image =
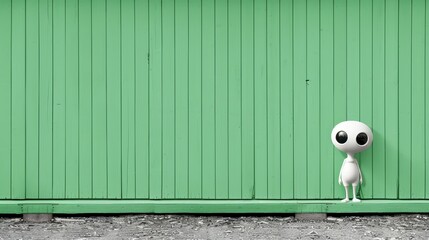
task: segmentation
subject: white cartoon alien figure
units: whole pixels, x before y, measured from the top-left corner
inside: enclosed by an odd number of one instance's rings
[[[346,153],[347,155],[343,162],[339,175],[339,184],[344,186],[345,190],[345,198],[342,202],[349,202],[348,189],[349,185],[352,185],[353,189],[353,202],[361,202],[356,196],[356,186],[363,181],[362,176],[357,159],[355,158],[355,154],[365,150],[372,144],[373,136],[371,129],[368,126],[361,122],[355,121],[345,121],[336,125],[333,129],[331,135],[331,139],[336,148]]]

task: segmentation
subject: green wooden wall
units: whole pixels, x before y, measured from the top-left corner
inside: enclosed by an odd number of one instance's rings
[[[344,155],[334,148],[330,140],[331,129],[337,123],[346,119],[361,120],[374,130],[374,147],[359,155],[364,181],[360,196],[365,199],[429,199],[429,97],[429,86],[426,72],[429,68],[429,2],[423,0],[0,0],[0,199],[258,199],[334,199],[343,197],[344,189],[336,182]]]

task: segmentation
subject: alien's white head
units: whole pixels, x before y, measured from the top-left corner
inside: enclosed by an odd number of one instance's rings
[[[331,135],[331,140],[335,147],[340,150],[348,154],[353,155],[356,153],[363,151],[369,147],[372,143],[373,139],[373,135],[371,130],[368,126],[361,122],[355,121],[345,121],[336,125],[333,129]]]

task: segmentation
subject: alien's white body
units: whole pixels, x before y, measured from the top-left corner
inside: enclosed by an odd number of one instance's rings
[[[342,184],[346,187],[350,185],[352,185],[357,186],[359,181],[361,178],[361,174],[359,166],[357,160],[351,156],[349,156],[345,159],[344,159],[342,167],[340,171],[340,176]]]
[[[349,155],[347,155],[347,157],[343,162],[340,172],[339,177],[339,183],[343,185],[345,189],[346,193],[346,198],[341,201],[346,202],[350,201],[349,200],[348,195],[348,189],[349,185],[352,185],[353,191],[353,202],[360,202],[360,200],[356,198],[356,188],[360,180],[361,184],[362,182],[362,177],[360,169],[357,161],[353,156]]]
[[[348,187],[352,184],[353,192],[353,202],[361,202],[356,196],[356,189],[359,183],[363,182],[362,176],[357,159],[353,156],[357,153],[365,150],[372,144],[373,136],[371,129],[363,123],[356,121],[345,121],[336,125],[332,131],[331,136],[331,140],[335,147],[347,154],[347,156],[344,160],[340,171],[338,180],[339,184],[344,186],[345,190],[345,197],[342,202],[349,202],[348,193]]]

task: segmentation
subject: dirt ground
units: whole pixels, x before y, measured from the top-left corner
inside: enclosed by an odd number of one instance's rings
[[[102,239],[214,239],[429,239],[429,215],[390,215],[376,216],[372,215],[350,216],[329,216],[325,221],[300,221],[289,215],[271,216],[246,216],[228,215],[224,216],[214,215],[127,215],[99,216],[58,216],[50,223],[30,223],[22,222],[19,216],[0,216],[0,239]]]

